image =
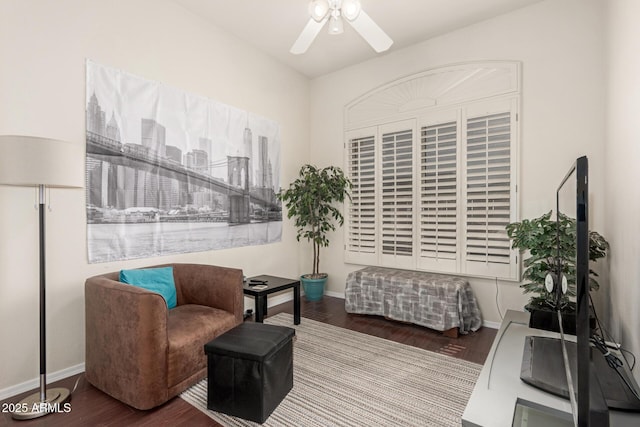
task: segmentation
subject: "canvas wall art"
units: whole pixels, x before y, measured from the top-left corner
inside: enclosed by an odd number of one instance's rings
[[[277,122],[239,109],[87,60],[86,69],[86,191],[88,259],[92,263],[273,243],[281,240],[282,224],[282,206],[275,196],[280,184],[280,130]]]

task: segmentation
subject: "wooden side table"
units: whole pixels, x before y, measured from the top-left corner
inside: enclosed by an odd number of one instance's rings
[[[245,295],[253,296],[255,301],[255,322],[263,323],[264,318],[267,313],[267,295],[273,293],[292,288],[294,295],[293,301],[294,305],[294,325],[300,324],[300,280],[290,279],[267,275],[261,275],[248,278],[243,284],[243,291]],[[250,286],[251,280],[264,281],[267,288],[258,289],[254,286]]]

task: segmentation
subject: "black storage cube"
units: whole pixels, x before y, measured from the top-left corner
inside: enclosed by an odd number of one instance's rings
[[[208,360],[208,376],[207,405],[208,409],[260,423],[264,422],[293,387],[293,364],[292,339],[296,331],[291,328],[259,323],[246,322],[225,333],[205,345],[205,350]]]

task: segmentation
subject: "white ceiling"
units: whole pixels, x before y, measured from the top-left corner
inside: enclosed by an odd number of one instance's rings
[[[311,78],[317,77],[343,68],[451,31],[537,2],[542,0],[361,0],[363,9],[395,42],[387,52],[376,54],[351,26],[345,23],[343,35],[329,35],[325,26],[306,53],[301,55],[291,55],[289,50],[309,19],[308,10],[308,0],[173,0],[189,10],[216,26],[234,35]]]

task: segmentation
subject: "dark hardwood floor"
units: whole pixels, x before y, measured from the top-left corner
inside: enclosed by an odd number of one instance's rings
[[[15,421],[6,411],[8,403],[16,403],[36,390],[25,393],[0,402],[1,408],[0,426],[11,426],[18,425],[26,427],[41,426],[53,427],[86,426],[218,426],[213,420],[180,398],[175,398],[163,405],[150,411],[142,411],[136,410],[112,398],[93,387],[80,374],[49,385],[49,387],[65,387],[72,390],[77,381],[77,387],[72,396],[70,413],[51,414],[35,420]],[[315,302],[301,301],[302,322],[307,318],[432,351],[445,354],[480,364],[484,363],[497,330],[487,328],[456,338],[445,337],[441,333],[417,326],[391,321],[381,317],[347,314],[344,309],[344,300],[326,296],[321,301]],[[288,302],[269,309],[269,316],[282,312],[292,313],[292,303]]]

